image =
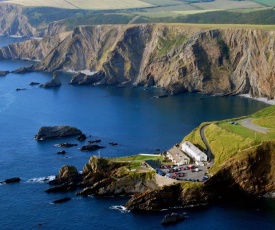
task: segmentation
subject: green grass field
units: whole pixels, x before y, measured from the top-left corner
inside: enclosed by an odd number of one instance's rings
[[[163,156],[157,155],[156,156],[150,155],[141,155],[137,154],[139,155],[128,156],[124,157],[112,158],[109,160],[116,162],[136,162],[140,163],[145,161],[146,160],[163,160]]]
[[[275,6],[275,1],[273,0],[251,0],[251,1],[261,4],[268,6]]]
[[[101,1],[95,0],[45,0],[7,0],[6,2],[14,3],[26,6],[36,7],[40,6],[53,7],[71,9],[84,9],[97,10],[118,9],[139,8],[149,7],[153,5],[150,4],[139,0],[116,0],[114,5],[114,0],[99,0]]]
[[[256,132],[241,125],[241,121],[246,118],[245,117],[237,119],[237,118],[231,120],[233,121],[237,121],[237,124],[231,124],[230,119],[228,120],[210,123],[205,130],[205,135],[208,142],[214,155],[214,164],[211,170],[211,173],[215,173],[219,168],[219,166],[232,157],[238,154],[247,149],[253,148],[253,147],[258,145],[265,141],[275,141],[275,106],[270,106],[250,116],[253,119],[252,122],[253,123],[260,126],[269,128],[269,131],[266,133]],[[184,138],[184,141],[187,140],[191,141],[194,144],[199,147],[203,147],[202,141],[200,135],[200,131],[201,125]]]

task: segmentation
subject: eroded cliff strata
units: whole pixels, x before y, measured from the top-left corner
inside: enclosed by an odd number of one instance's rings
[[[3,36],[24,36],[31,37],[36,35],[36,29],[30,25],[26,16],[23,12],[23,7],[19,6],[20,5],[8,4],[0,4],[0,35]]]
[[[254,97],[266,97],[273,100],[275,94],[275,60],[274,56],[275,44],[275,36],[274,31],[263,30],[230,28],[222,29],[201,29],[197,27],[182,25],[145,24],[147,25],[123,25],[85,26],[77,27],[71,32],[67,33],[63,40],[57,34],[53,37],[47,37],[48,43],[44,39],[36,42],[30,41],[19,44],[11,45],[0,50],[0,58],[27,58],[34,57],[42,61],[32,68],[36,71],[74,70],[79,71],[87,69],[100,74],[95,74],[85,83],[113,84],[126,82],[143,85],[164,87],[173,94],[186,91],[222,95],[231,95],[247,93]],[[76,85],[77,80],[73,80]]]

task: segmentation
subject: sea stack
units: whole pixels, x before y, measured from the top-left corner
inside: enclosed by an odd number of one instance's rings
[[[58,138],[72,136],[76,136],[82,134],[82,131],[74,127],[68,126],[44,126],[40,128],[38,132],[35,136],[35,139],[39,140],[43,140],[53,138]]]
[[[57,72],[54,72],[53,77],[51,81],[47,82],[44,84],[40,85],[40,87],[45,88],[50,88],[57,87],[61,86],[61,81],[58,79]]]

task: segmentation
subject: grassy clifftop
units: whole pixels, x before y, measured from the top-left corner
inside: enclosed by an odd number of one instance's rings
[[[236,118],[235,119],[222,121],[209,123],[205,130],[205,135],[214,156],[214,165],[210,172],[215,173],[223,168],[227,161],[234,159],[237,160],[242,160],[255,152],[260,148],[270,142],[274,142],[275,138],[275,106],[270,106],[248,117]],[[183,139],[188,140],[192,142],[202,149],[206,149],[201,139],[200,134],[200,126]],[[243,126],[242,123],[245,119],[248,119],[251,118],[251,124],[254,125],[269,129],[265,133]],[[270,148],[271,154],[274,155],[272,148]]]

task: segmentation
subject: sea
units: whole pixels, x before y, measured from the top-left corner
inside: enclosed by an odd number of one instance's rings
[[[275,229],[275,200],[269,199],[257,199],[253,202],[238,201],[229,203],[219,202],[208,206],[196,208],[165,210],[158,212],[128,212],[122,208],[129,197],[109,197],[103,198],[75,196],[72,192],[60,194],[50,194],[43,192],[50,187],[43,179],[52,179],[63,165],[75,165],[80,172],[92,155],[99,155],[105,157],[115,157],[143,153],[154,153],[167,150],[175,144],[180,142],[184,137],[202,122],[248,115],[269,105],[255,100],[239,97],[216,97],[193,93],[189,93],[157,99],[153,96],[163,95],[163,90],[158,88],[117,88],[113,86],[74,86],[69,84],[72,73],[58,73],[62,86],[57,88],[47,89],[29,85],[32,82],[45,83],[51,79],[53,73],[34,72],[23,74],[9,74],[4,77],[0,77],[0,125],[1,129],[0,138],[0,181],[14,177],[21,177],[21,183],[0,185],[0,229],[6,230],[21,229],[55,229],[60,230],[81,229],[113,229],[117,230],[130,229],[136,230],[141,229],[201,229],[205,230],[222,229],[226,230],[239,229],[263,229],[268,230]],[[70,125],[81,129],[89,138],[81,143],[73,138],[66,138],[43,141],[38,141],[33,138],[41,126]],[[166,227],[159,225],[165,214],[172,212],[186,212],[188,217],[185,221],[172,226]],[[34,63],[27,60],[1,60],[0,65],[0,70],[14,70]],[[107,147],[94,152],[82,152],[78,149],[89,140],[102,139],[101,145]],[[61,150],[54,145],[65,142],[76,143],[77,147],[65,149],[67,153],[63,156],[56,153]],[[0,46],[24,40],[19,38],[0,37]],[[65,197],[73,198],[69,202],[53,205],[53,201]],[[119,146],[110,146],[109,142],[116,142]]]

